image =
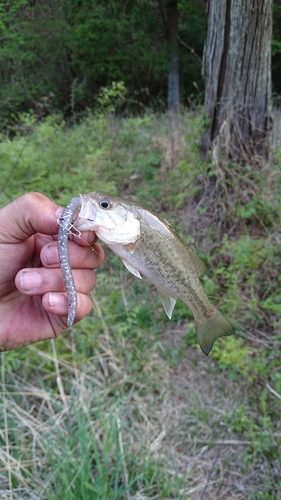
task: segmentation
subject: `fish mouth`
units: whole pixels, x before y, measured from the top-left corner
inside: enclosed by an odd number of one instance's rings
[[[87,230],[95,230],[95,221],[97,210],[94,206],[91,200],[89,195],[80,194],[81,203],[81,207],[77,217],[74,223],[74,227],[80,231]]]

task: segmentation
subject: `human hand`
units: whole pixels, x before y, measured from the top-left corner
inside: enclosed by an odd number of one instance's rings
[[[42,340],[57,337],[66,327],[68,307],[67,298],[60,268],[57,247],[58,217],[62,214],[63,208],[57,208],[50,200],[40,193],[30,193],[22,196],[0,210],[0,351],[13,349]],[[78,302],[75,322],[79,321],[88,314],[92,306],[91,301],[87,294],[95,286],[95,274],[93,270],[103,263],[104,255],[102,247],[95,242],[96,238],[94,231],[83,232],[81,239],[73,237],[69,244],[69,255],[77,292],[77,298]]]

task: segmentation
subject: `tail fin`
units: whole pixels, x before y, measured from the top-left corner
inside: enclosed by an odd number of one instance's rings
[[[199,344],[204,354],[208,355],[211,350],[216,339],[220,337],[226,336],[234,334],[234,330],[232,326],[219,310],[214,307],[214,315],[210,318],[206,318],[202,321],[198,320],[195,320],[195,325]]]

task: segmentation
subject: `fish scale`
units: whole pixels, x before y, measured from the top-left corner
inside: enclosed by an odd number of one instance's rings
[[[188,267],[180,262],[181,268],[178,268],[179,263],[180,245],[184,246],[184,252],[186,251],[186,247],[180,239],[172,238],[167,246],[167,240],[164,236],[165,245],[159,246],[159,239],[162,236],[160,232],[154,246],[149,237],[151,233],[150,228],[141,223],[141,232],[142,236],[134,254],[134,262],[142,266],[142,272],[145,277],[150,278],[146,271],[147,260],[162,262],[167,262],[169,258],[169,267],[157,267],[157,284],[165,291],[187,303],[191,304],[193,308],[201,312],[203,310],[206,315],[211,305],[208,299],[199,280],[196,277],[196,267],[191,260]],[[144,250],[148,242],[154,250],[151,260],[148,257],[149,252]],[[197,294],[196,288],[200,289],[201,295]],[[189,276],[192,272],[193,276]]]

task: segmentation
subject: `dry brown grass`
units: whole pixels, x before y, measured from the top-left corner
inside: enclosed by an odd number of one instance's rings
[[[49,471],[49,456],[46,450],[46,442],[51,441],[59,448],[62,442],[61,435],[66,437],[70,431],[69,420],[76,419],[73,409],[73,396],[85,415],[93,415],[98,403],[105,416],[110,414],[114,405],[119,431],[119,442],[124,454],[123,478],[126,478],[129,457],[133,455],[158,462],[167,483],[176,475],[181,479],[180,496],[191,500],[226,499],[241,499],[250,498],[252,490],[267,473],[267,462],[258,462],[245,473],[244,466],[245,450],[249,449],[250,442],[238,436],[226,425],[225,416],[234,413],[240,404],[247,405],[249,387],[244,383],[230,381],[225,372],[218,372],[214,362],[192,348],[187,351],[173,370],[159,355],[157,348],[153,349],[144,368],[147,375],[147,387],[143,394],[144,387],[131,377],[115,350],[114,342],[106,335],[99,337],[97,355],[84,365],[83,370],[70,363],[58,359],[55,354],[51,356],[36,348],[36,355],[52,362],[56,373],[56,386],[52,389],[42,389],[35,379],[32,384],[15,375],[2,385],[3,410],[6,414],[6,428],[2,429],[1,436],[3,444],[0,450],[0,484],[1,498],[17,500],[29,499],[36,500],[45,498],[45,490],[60,471]],[[100,421],[92,419],[88,430],[102,451],[104,427]],[[178,334],[168,329],[159,347],[165,350],[165,344],[179,344],[183,332],[178,328]],[[165,499],[154,491],[149,494],[140,488],[138,492],[128,497],[132,500]],[[19,443],[14,442],[12,425],[17,434]],[[63,450],[54,450],[58,457],[58,469],[60,466],[60,454]],[[115,400],[118,392],[123,394],[122,401]]]

